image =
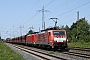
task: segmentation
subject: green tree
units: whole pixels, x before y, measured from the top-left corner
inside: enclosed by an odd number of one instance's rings
[[[57,27],[53,27],[53,29],[58,30],[60,29],[59,26],[55,26]]]
[[[11,38],[6,38],[6,40],[9,40]]]
[[[61,27],[60,25],[60,30],[64,30],[65,28],[63,24]]]
[[[33,30],[29,30],[29,32],[25,35],[33,34],[35,32]]]
[[[70,34],[71,40],[75,42],[83,40],[86,42],[87,41],[89,41],[90,30],[89,32],[90,28],[90,26],[86,19],[84,18],[79,19],[78,22],[77,20],[75,24],[74,22],[73,24],[70,28]],[[87,39],[85,38],[88,37]]]

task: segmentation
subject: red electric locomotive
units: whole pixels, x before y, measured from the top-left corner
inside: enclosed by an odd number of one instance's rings
[[[64,49],[68,47],[67,43],[68,39],[67,38],[66,31],[64,30],[47,30],[49,31],[44,31],[40,33],[37,34],[37,37],[36,44],[39,46],[47,48],[60,49]]]

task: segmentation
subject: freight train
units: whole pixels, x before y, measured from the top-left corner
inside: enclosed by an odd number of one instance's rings
[[[25,35],[17,37],[10,39],[6,40],[6,42],[19,44],[32,45],[30,46],[41,47],[51,49],[67,49],[68,47],[67,43],[68,41],[67,34],[66,36],[66,31],[64,30],[46,30],[48,31],[43,31],[41,32],[28,35]]]

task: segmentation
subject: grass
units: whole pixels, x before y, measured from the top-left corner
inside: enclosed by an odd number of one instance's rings
[[[0,42],[0,60],[25,60],[21,55],[15,52],[10,48],[2,42]]]
[[[67,44],[69,45],[67,46],[72,47],[77,47],[86,48],[90,48],[90,42],[85,43],[87,42],[75,42],[77,43],[72,42]]]
[[[53,51],[49,51],[48,54],[54,54],[54,52]]]

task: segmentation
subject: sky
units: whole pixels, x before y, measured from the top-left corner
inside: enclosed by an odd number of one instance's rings
[[[55,25],[55,22],[49,18],[58,18],[57,22],[57,26],[61,26],[60,27],[64,25],[64,26],[67,25],[70,27],[72,24],[72,23],[77,21],[77,13],[79,10],[79,19],[85,17],[89,24],[90,22],[90,0],[0,0],[0,34],[2,38],[3,39],[16,37],[21,35],[25,35],[31,28],[33,31],[39,31],[39,28],[42,29],[42,9],[44,5],[44,14],[45,28],[52,27]],[[31,27],[33,26],[33,30]]]

